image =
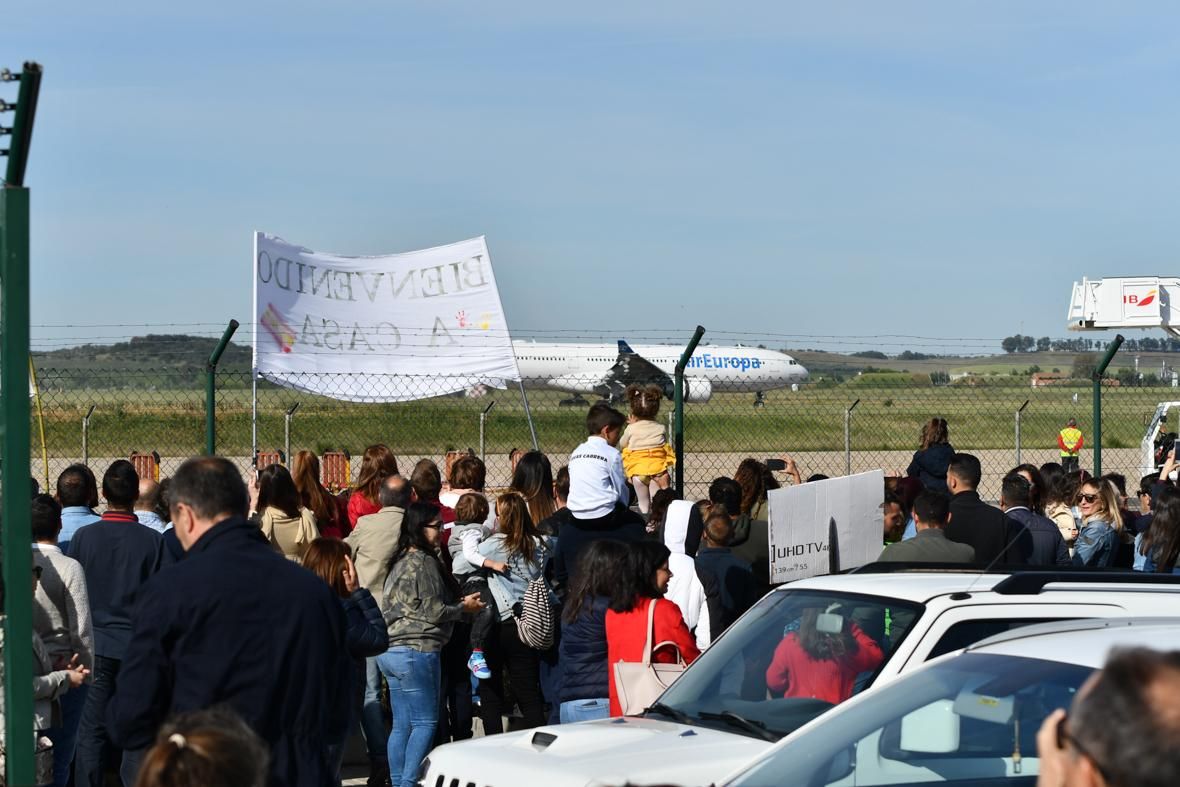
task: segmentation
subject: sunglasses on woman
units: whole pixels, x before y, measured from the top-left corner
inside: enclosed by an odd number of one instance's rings
[[[1078,498],[1079,502],[1094,503],[1099,499],[1099,495],[1095,494],[1091,494],[1081,493]]]

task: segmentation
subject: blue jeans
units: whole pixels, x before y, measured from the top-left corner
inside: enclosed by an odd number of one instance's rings
[[[77,740],[78,729],[89,686],[84,684],[70,690],[60,698],[61,718],[61,725],[50,728],[44,732],[54,745],[54,787],[65,787],[69,781]]]
[[[106,712],[109,701],[116,691],[116,681],[121,661],[101,656],[95,656],[92,680],[82,709],[77,735],[74,774],[76,787],[102,787],[105,783],[105,769],[107,756],[110,750],[116,750],[110,740],[105,720]],[[120,769],[120,777],[124,787],[130,787],[135,783],[143,751],[123,751]]]
[[[380,700],[381,672],[376,657],[365,658],[366,678],[361,715],[361,728],[369,757],[373,759],[385,759],[386,749],[388,738],[384,713]]]
[[[565,724],[609,718],[609,697],[599,699],[588,699],[568,701],[560,703],[560,723]]]
[[[389,685],[393,722],[387,748],[391,782],[402,787],[415,787],[420,764],[432,748],[438,720],[441,662],[439,652],[422,652],[409,647],[394,646],[377,658],[377,662]]]

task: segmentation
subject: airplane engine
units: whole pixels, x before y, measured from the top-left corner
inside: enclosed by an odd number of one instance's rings
[[[700,378],[684,379],[684,401],[690,403],[699,403],[706,402],[711,398],[712,390],[712,385],[709,380]]]

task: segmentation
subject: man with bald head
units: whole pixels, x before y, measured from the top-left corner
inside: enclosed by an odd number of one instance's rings
[[[160,495],[160,484],[150,478],[141,478],[139,485],[139,497],[135,504],[134,513],[140,523],[162,534],[171,526],[164,522],[157,512]]]
[[[383,480],[378,495],[381,508],[375,513],[359,517],[353,530],[344,541],[351,547],[358,579],[361,585],[369,590],[380,606],[384,606],[383,588],[388,574],[389,564],[398,543],[405,510],[410,505],[412,488],[408,480],[400,475],[390,475]],[[370,760],[370,775],[379,781],[384,779],[388,769],[385,726],[380,697],[381,674],[374,657],[366,660],[366,686],[362,708],[361,725]]]

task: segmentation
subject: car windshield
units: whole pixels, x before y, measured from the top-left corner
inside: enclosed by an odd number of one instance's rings
[[[923,606],[886,597],[801,589],[780,590],[765,597],[722,636],[661,696],[654,714],[774,741],[868,686],[923,611]]]
[[[1035,737],[1042,722],[1054,709],[1067,707],[1092,671],[1089,667],[1013,656],[967,653],[912,673],[873,692],[854,707],[830,716],[773,751],[729,783],[727,787],[766,787],[782,785],[896,785],[941,782],[976,785],[1035,783],[1039,768]]]

